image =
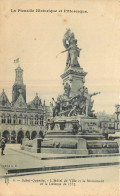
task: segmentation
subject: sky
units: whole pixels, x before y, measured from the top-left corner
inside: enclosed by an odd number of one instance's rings
[[[80,65],[87,73],[85,80],[85,85],[88,89],[90,93],[101,91],[101,94],[94,97],[94,109],[97,113],[104,110],[107,114],[112,114],[115,110],[115,104],[120,103],[120,11],[119,13],[120,5],[120,1],[113,0],[107,1],[108,0],[76,1],[40,1],[36,0],[26,1],[21,0],[19,1],[12,0],[8,1],[1,0],[0,3],[0,76],[0,93],[4,87],[4,89],[10,101],[12,97],[12,86],[15,80],[15,69],[18,65],[14,63],[14,59],[20,58],[20,65],[24,71],[23,75],[27,90],[27,102],[28,102],[34,99],[36,92],[43,101],[45,99],[48,105],[53,96],[56,99],[58,95],[63,93],[63,89],[62,80],[60,76],[64,71],[66,64],[67,53],[58,55],[64,48],[62,41],[63,36],[67,28],[70,28],[78,41],[78,47],[82,49],[79,60]],[[46,12],[35,12],[36,8],[37,9],[46,9],[58,10],[54,13]],[[80,10],[87,11],[87,13],[65,13],[64,10]],[[31,9],[35,10],[32,12],[18,12],[18,8],[24,10]],[[16,11],[11,13],[11,9]],[[62,13],[58,11],[62,9]]]

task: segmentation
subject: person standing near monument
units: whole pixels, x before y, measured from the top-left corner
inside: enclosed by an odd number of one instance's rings
[[[4,154],[5,144],[5,139],[6,138],[2,137],[1,142],[1,155],[6,155]]]

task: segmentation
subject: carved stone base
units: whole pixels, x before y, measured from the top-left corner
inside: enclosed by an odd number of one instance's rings
[[[60,138],[62,139],[57,138],[49,139],[49,138],[43,141],[41,145],[41,152],[57,153],[70,154],[88,154],[87,145],[86,140],[82,138],[76,138],[71,137],[71,138],[67,139],[69,138]]]

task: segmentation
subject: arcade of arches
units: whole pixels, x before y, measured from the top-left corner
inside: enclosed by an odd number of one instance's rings
[[[25,137],[29,138],[27,139],[32,139],[32,140],[37,137],[43,137],[43,132],[42,130],[38,131],[35,131],[35,130],[31,132],[31,131],[28,130],[24,132],[23,130],[15,131],[14,130],[12,131],[5,130],[1,133],[0,137],[5,137],[6,141],[6,143],[17,143],[21,144],[22,143],[22,139]]]

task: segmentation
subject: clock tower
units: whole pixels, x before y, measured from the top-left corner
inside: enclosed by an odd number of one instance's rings
[[[18,66],[15,70],[16,73],[15,82],[12,88],[12,103],[15,103],[18,98],[21,93],[26,103],[26,85],[24,85],[23,80],[23,68],[22,70],[19,64]]]

